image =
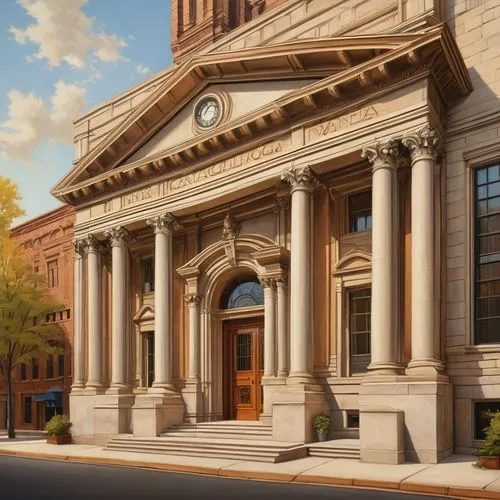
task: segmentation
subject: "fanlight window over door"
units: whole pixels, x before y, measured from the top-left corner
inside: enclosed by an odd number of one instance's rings
[[[255,279],[247,279],[234,282],[228,286],[222,298],[221,304],[221,308],[226,309],[231,309],[263,305],[264,303],[264,294],[261,284]]]

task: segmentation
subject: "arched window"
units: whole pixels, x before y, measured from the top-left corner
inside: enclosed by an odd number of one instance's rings
[[[262,287],[256,278],[247,278],[232,283],[228,286],[222,297],[221,304],[221,308],[226,309],[231,309],[255,306],[264,304],[264,293]]]

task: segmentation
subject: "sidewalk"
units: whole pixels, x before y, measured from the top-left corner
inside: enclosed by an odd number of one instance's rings
[[[500,471],[484,470],[471,467],[476,458],[469,456],[453,456],[438,465],[413,464],[391,465],[367,464],[353,460],[310,457],[278,464],[167,455],[108,451],[94,445],[71,445],[59,446],[46,444],[45,440],[24,438],[10,441],[4,436],[0,436],[0,455],[12,455],[20,457],[59,460],[84,463],[135,467],[176,472],[214,475],[225,477],[300,483],[306,483],[405,491],[479,500],[486,499],[500,499]]]

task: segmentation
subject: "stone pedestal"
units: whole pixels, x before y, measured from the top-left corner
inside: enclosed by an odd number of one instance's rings
[[[263,397],[263,411],[260,417],[260,421],[265,425],[272,425],[273,405],[276,399],[276,394],[285,386],[286,382],[286,378],[268,377],[263,377],[261,383],[262,383]]]
[[[146,395],[136,396],[135,403],[132,409],[132,416],[133,434],[137,437],[153,437],[158,436],[168,428],[168,427],[182,423],[184,419],[185,406],[181,395],[176,393],[155,395],[151,393]]]
[[[105,441],[118,434],[126,433],[130,433],[132,429],[132,407],[134,403],[134,396],[130,394],[107,394],[98,397],[94,407],[94,432],[96,441]]]
[[[84,389],[78,390],[73,389],[69,396],[69,409],[70,419],[73,424],[71,430],[73,442],[82,443],[86,442],[93,443],[94,441],[94,405],[97,403],[98,395],[89,393],[90,392]]]
[[[402,410],[396,410],[388,407],[384,408],[374,408],[364,409],[360,414],[360,457],[362,462],[392,464],[399,464],[405,462],[404,413]]]
[[[429,380],[419,377],[413,377],[395,376],[377,380],[376,377],[367,377],[360,387],[359,401],[361,414],[360,427],[361,444],[363,448],[363,437],[371,433],[385,433],[384,427],[390,420],[386,413],[377,413],[373,410],[382,407],[404,412],[404,423],[405,461],[434,464],[452,454],[453,444],[452,411],[452,386],[446,377],[441,377],[437,380]],[[375,453],[371,455],[371,461],[382,463],[394,463],[392,462],[383,462],[383,452],[377,457]],[[388,429],[387,436],[391,435],[394,429]],[[395,424],[394,420],[391,425]]]
[[[185,412],[186,410],[185,419],[188,422],[195,423],[201,421],[201,415],[202,411],[201,407],[202,399],[201,387],[199,382],[195,381],[191,382],[188,380],[185,386],[182,390],[182,395],[185,405]]]
[[[326,398],[322,388],[316,385],[293,384],[284,386],[275,392],[272,408],[272,418],[273,440],[306,443],[315,441],[316,437],[312,424],[314,417],[320,414],[328,414],[329,410]]]

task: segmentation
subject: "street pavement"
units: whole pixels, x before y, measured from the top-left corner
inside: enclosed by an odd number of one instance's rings
[[[171,500],[187,499],[248,500],[252,499],[265,500],[325,499],[334,500],[438,500],[445,497],[427,496],[404,493],[343,488],[328,486],[289,484],[233,479],[145,470],[31,459],[5,456],[0,456],[0,498],[16,500],[49,500],[62,499],[81,500],[88,499],[95,500],[106,499],[129,500],[167,499]]]

